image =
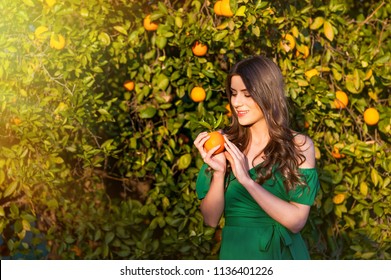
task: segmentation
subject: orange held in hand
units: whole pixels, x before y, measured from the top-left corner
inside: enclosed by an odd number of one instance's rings
[[[224,151],[224,144],[225,142],[223,136],[220,132],[216,131],[209,133],[210,138],[205,142],[204,147],[205,148],[207,152],[219,145],[220,145],[219,149],[214,152],[213,154],[215,155],[220,153]]]

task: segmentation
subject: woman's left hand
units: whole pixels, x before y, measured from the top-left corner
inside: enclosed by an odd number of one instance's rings
[[[249,174],[249,166],[247,158],[239,149],[235,144],[228,140],[226,136],[224,136],[225,142],[225,147],[226,151],[224,152],[227,159],[230,163],[233,172],[237,180],[242,184],[250,179],[251,181],[251,178]]]

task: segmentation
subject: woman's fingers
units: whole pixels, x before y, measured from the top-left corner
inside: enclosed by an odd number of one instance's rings
[[[207,132],[201,132],[194,141],[194,145],[196,146],[200,153],[202,158],[205,158],[207,153],[203,147],[205,143],[210,137]]]
[[[243,158],[243,155],[241,151],[230,141],[228,139],[225,135],[224,137],[225,141],[225,147],[229,152],[231,155],[232,156],[238,158],[238,159]]]
[[[221,146],[222,145],[217,145],[217,146],[213,148],[206,153],[205,157],[203,157],[204,161],[207,159],[209,159],[213,156],[214,152],[218,150]]]

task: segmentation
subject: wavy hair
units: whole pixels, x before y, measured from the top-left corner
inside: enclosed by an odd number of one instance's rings
[[[294,134],[289,125],[289,116],[288,105],[285,93],[285,87],[282,74],[278,66],[271,60],[263,56],[252,56],[252,57],[242,60],[233,66],[226,80],[226,91],[229,101],[231,101],[231,78],[237,75],[241,77],[248,92],[261,109],[263,113],[268,127],[270,140],[265,147],[254,159],[259,157],[263,152],[263,160],[262,164],[255,167],[257,174],[257,182],[261,184],[272,177],[274,168],[281,173],[286,191],[294,189],[297,185],[306,185],[301,178],[298,168],[301,163],[305,161],[305,157],[300,151],[299,147],[294,140]],[[243,152],[247,149],[251,139],[251,135],[248,127],[240,125],[235,111],[230,103],[232,114],[232,122],[224,131],[230,141],[231,141]]]

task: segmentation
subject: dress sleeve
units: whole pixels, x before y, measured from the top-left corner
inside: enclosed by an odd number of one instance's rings
[[[294,190],[290,191],[289,196],[291,201],[311,206],[313,204],[320,187],[320,185],[317,170],[314,168],[304,168],[299,170],[304,179],[306,183],[306,186],[302,187],[298,187]]]
[[[209,190],[212,174],[207,170],[208,166],[208,165],[204,163],[201,168],[198,175],[196,182],[196,192],[199,199],[203,199],[206,195]]]

